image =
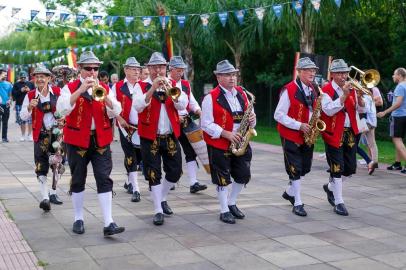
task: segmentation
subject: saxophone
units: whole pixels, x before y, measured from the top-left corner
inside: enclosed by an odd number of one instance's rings
[[[236,132],[242,136],[242,140],[237,144],[233,142],[230,145],[229,149],[234,156],[239,156],[243,155],[246,151],[246,149],[250,140],[252,136],[257,136],[257,131],[253,128],[249,127],[249,117],[253,109],[253,105],[255,100],[255,96],[251,93],[249,91],[245,90],[245,92],[250,99],[249,98],[249,103],[245,112],[243,116],[239,127],[237,131]]]
[[[310,131],[308,133],[304,134],[304,141],[306,145],[310,146],[314,145],[317,138],[320,132],[324,131],[326,129],[326,125],[325,122],[320,119],[321,113],[321,105],[322,95],[323,93],[321,89],[317,84],[313,84],[315,88],[317,88],[319,93],[319,97],[318,95],[316,102],[316,105],[311,118],[309,122],[310,127]]]

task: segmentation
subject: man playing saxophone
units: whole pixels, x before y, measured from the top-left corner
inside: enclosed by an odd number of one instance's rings
[[[317,94],[312,83],[318,68],[310,58],[305,57],[298,60],[296,67],[298,74],[298,78],[285,85],[281,92],[279,101],[274,116],[275,120],[279,123],[277,127],[280,134],[284,155],[285,168],[289,178],[289,184],[282,196],[285,199],[289,201],[293,206],[292,212],[299,216],[306,216],[307,214],[301,199],[301,184],[306,174],[310,172],[312,163],[313,153],[313,145],[306,144],[304,139],[311,133],[311,127],[308,123],[311,118],[316,106]]]
[[[217,78],[219,85],[210,92],[204,99],[202,105],[202,112],[201,125],[204,132],[204,138],[207,144],[211,174],[213,184],[217,184],[217,193],[221,209],[220,220],[226,223],[234,224],[236,219],[242,219],[246,216],[240,211],[236,205],[237,198],[243,187],[250,181],[251,175],[250,168],[252,156],[252,152],[250,146],[248,145],[244,154],[237,156],[231,153],[230,144],[233,143],[238,144],[242,141],[243,137],[238,131],[245,114],[249,114],[248,120],[248,124],[252,129],[256,124],[256,116],[253,110],[246,109],[253,106],[248,99],[246,94],[241,86],[236,86],[238,70],[227,60],[223,60],[217,64],[217,68],[214,72]],[[228,186],[232,183],[231,191],[229,193]],[[232,176],[234,181],[230,181]]]
[[[337,59],[332,61],[330,70],[332,81],[323,87],[324,94],[322,101],[322,113],[321,118],[326,124],[326,129],[322,134],[325,146],[327,161],[330,167],[330,176],[328,184],[322,186],[327,195],[328,202],[334,207],[334,212],[340,215],[347,216],[348,212],[344,204],[342,192],[343,181],[356,172],[356,161],[357,141],[356,137],[359,132],[357,122],[357,113],[364,113],[364,102],[361,96],[361,92],[357,93],[353,88],[350,81],[347,81],[350,69],[343,59]]]

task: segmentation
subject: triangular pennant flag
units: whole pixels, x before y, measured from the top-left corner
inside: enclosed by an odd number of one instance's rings
[[[239,24],[242,25],[244,20],[244,15],[245,17],[246,10],[238,10],[234,11],[234,13],[236,17]]]
[[[106,44],[103,44],[103,48],[106,49],[108,48],[108,44],[104,43]]]
[[[257,8],[255,8],[255,12],[257,16],[257,18],[261,21],[263,20],[265,12],[265,8],[261,7]]]
[[[139,34],[133,33],[133,38],[138,42],[140,42],[141,39],[141,35]]]
[[[120,44],[122,48],[124,44],[124,40],[120,40]]]
[[[228,12],[220,12],[219,11],[218,16],[223,27],[225,27],[227,20],[228,16]]]
[[[63,22],[68,18],[70,14],[68,13],[60,13],[60,21]]]
[[[14,8],[13,6],[12,11],[12,13],[11,17],[13,17],[22,9],[20,8]]]
[[[77,14],[76,17],[76,22],[78,26],[84,21],[87,16],[88,15],[81,14]]]
[[[340,8],[341,4],[342,1],[340,0],[335,0],[335,2],[338,8]]]
[[[146,40],[150,37],[150,33],[146,32],[144,33],[142,33],[142,37],[145,41]]]
[[[131,44],[133,40],[131,39],[133,38],[128,38],[127,40],[128,44]]]
[[[296,11],[299,16],[301,15],[302,6],[303,0],[297,0],[292,2],[292,6]]]
[[[96,35],[100,36],[101,32],[99,30],[95,29],[94,31],[96,34]]]
[[[39,11],[40,10],[31,10],[31,21],[38,15]]]
[[[96,45],[96,49],[100,49],[101,45]]]
[[[207,28],[209,20],[210,15],[208,14],[201,14],[200,16],[203,27]]]
[[[50,51],[49,49],[49,52],[52,56],[54,54],[55,50],[51,49]]]
[[[184,28],[185,23],[186,19],[186,16],[184,15],[177,15],[176,18],[177,16],[177,20],[180,28]]]
[[[7,6],[0,6],[0,11],[1,11]]]
[[[116,42],[111,42],[111,45],[114,49],[116,46]]]
[[[62,53],[62,49],[58,49],[57,54],[58,54]]]
[[[118,33],[116,32],[110,32],[110,34],[115,35],[113,36],[118,37]]]
[[[321,0],[311,0],[311,2],[316,12],[319,12],[320,8],[320,4]]]
[[[93,15],[93,25],[95,26],[100,24],[103,17],[104,16],[98,15]]]
[[[131,33],[126,33],[126,36],[130,38],[132,38],[132,37]]]
[[[162,29],[165,30],[167,25],[169,21],[169,16],[159,16],[159,19]]]
[[[282,15],[283,8],[284,7],[280,4],[276,5],[273,5],[272,7],[276,17],[279,19],[280,19]]]
[[[152,19],[152,17],[150,16],[145,16],[141,18],[142,20],[142,24],[143,22],[144,27],[149,27],[151,23]]]
[[[110,28],[113,24],[114,26],[115,21],[116,22],[118,18],[118,16],[111,16],[111,19],[109,24]]]
[[[128,27],[130,23],[134,20],[134,17],[130,16],[126,16],[124,19],[126,27],[127,26]]]
[[[46,22],[49,22],[52,18],[54,16],[55,12],[51,11],[46,11]]]

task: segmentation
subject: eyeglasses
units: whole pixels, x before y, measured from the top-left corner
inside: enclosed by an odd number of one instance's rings
[[[93,71],[98,71],[99,69],[99,67],[83,67],[84,70],[88,71],[95,70]]]

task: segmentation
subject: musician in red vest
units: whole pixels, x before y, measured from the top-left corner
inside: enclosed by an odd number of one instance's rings
[[[344,180],[356,173],[356,163],[357,141],[356,137],[359,133],[357,122],[358,113],[363,113],[365,110],[365,104],[361,96],[357,95],[356,91],[352,88],[351,83],[347,80],[350,69],[343,59],[337,59],[332,61],[330,68],[330,72],[332,80],[323,87],[322,110],[321,118],[326,124],[326,130],[321,134],[325,143],[326,156],[330,169],[330,176],[328,184],[322,186],[327,195],[328,202],[334,207],[334,212],[340,215],[347,216],[348,212],[345,206],[342,194],[342,188]]]
[[[167,196],[169,191],[180,178],[182,173],[182,167],[180,147],[178,140],[180,133],[180,125],[178,111],[186,108],[188,100],[186,95],[181,90],[178,97],[168,96],[166,92],[162,87],[169,88],[176,86],[176,83],[166,78],[166,74],[167,62],[161,53],[154,52],[146,65],[150,73],[150,77],[143,82],[139,82],[140,88],[136,91],[133,100],[133,106],[139,112],[138,130],[141,140],[141,151],[143,163],[143,170],[145,178],[149,183],[151,194],[153,201],[155,214],[153,220],[154,225],[162,225],[164,222],[164,214],[169,215],[174,214],[167,202]],[[161,181],[161,160],[162,158],[165,175],[163,182]]]
[[[52,128],[54,125],[55,119],[54,115],[56,108],[57,100],[60,94],[60,87],[51,87],[50,82],[52,73],[45,67],[37,67],[32,74],[35,78],[35,84],[36,88],[27,93],[24,99],[20,115],[21,119],[25,121],[32,118],[33,137],[34,145],[34,151],[35,171],[40,186],[40,190],[42,197],[39,207],[47,212],[51,209],[50,203],[57,204],[61,204],[63,203],[56,194],[56,189],[48,189],[48,181],[47,176],[49,169],[49,155],[55,152],[51,144],[57,139],[52,133]]]
[[[87,174],[87,166],[91,161],[96,182],[98,197],[102,212],[104,221],[104,227],[103,232],[105,236],[116,234],[124,231],[124,227],[120,227],[113,221],[112,214],[112,192],[113,182],[110,176],[112,169],[112,160],[110,146],[112,139],[112,127],[110,119],[120,114],[121,110],[121,104],[115,99],[114,94],[107,85],[97,80],[98,71],[102,63],[90,50],[82,53],[78,62],[80,72],[78,79],[65,85],[61,92],[57,105],[57,111],[66,116],[66,124],[64,130],[64,141],[66,145],[71,175],[70,194],[72,195],[72,199],[75,216],[75,221],[73,225],[73,232],[77,234],[83,234],[85,230],[84,226],[83,209],[84,193]],[[92,89],[97,85],[101,86],[105,91],[103,100],[95,99],[92,94]]]
[[[297,78],[284,86],[281,91],[279,101],[273,117],[278,123],[277,128],[280,135],[284,154],[284,158],[285,168],[289,178],[289,183],[282,197],[287,200],[293,205],[292,212],[299,216],[307,216],[301,197],[301,185],[306,174],[310,172],[312,163],[314,145],[310,146],[304,143],[304,135],[310,131],[309,121],[313,112],[317,95],[312,82],[313,82],[318,68],[309,57],[299,58],[296,67],[298,74]]]
[[[118,82],[113,86],[112,90],[116,95],[117,100],[121,103],[122,110],[120,115],[116,117],[120,136],[120,141],[124,154],[124,165],[128,176],[124,186],[129,194],[132,194],[131,202],[140,202],[140,191],[137,176],[137,172],[141,159],[139,136],[136,129],[138,124],[138,112],[132,106],[133,95],[136,87],[139,87],[138,82],[141,68],[140,64],[135,57],[129,57],[124,64],[124,72],[126,76],[125,79]]]
[[[211,173],[212,183],[217,185],[217,193],[220,205],[220,220],[225,223],[234,224],[236,219],[244,219],[245,215],[240,211],[236,205],[237,198],[244,186],[250,181],[251,177],[250,164],[251,166],[252,152],[251,147],[248,145],[244,154],[240,156],[233,155],[229,149],[231,142],[239,143],[243,137],[237,132],[249,102],[246,94],[241,86],[237,86],[237,74],[239,70],[234,67],[228,60],[223,60],[218,63],[214,72],[218,82],[218,86],[213,89],[205,97],[202,104],[202,112],[201,125],[204,132],[204,136],[207,146]],[[256,124],[256,117],[253,111],[249,116],[249,126],[253,128]],[[231,192],[227,187],[231,184]]]
[[[177,87],[183,91],[188,97],[189,102],[186,109],[179,111],[179,115],[182,125],[186,121],[190,121],[189,117],[193,115],[200,117],[201,113],[201,109],[192,92],[191,87],[189,81],[182,79],[184,72],[187,67],[183,60],[182,56],[174,56],[170,59],[169,66],[169,78],[175,81]],[[202,190],[207,189],[207,186],[199,183],[197,179],[197,162],[196,158],[197,156],[193,148],[185,134],[183,128],[181,128],[181,134],[179,138],[179,141],[182,146],[183,151],[185,156],[186,164],[187,171],[189,179],[190,193],[194,194]]]

